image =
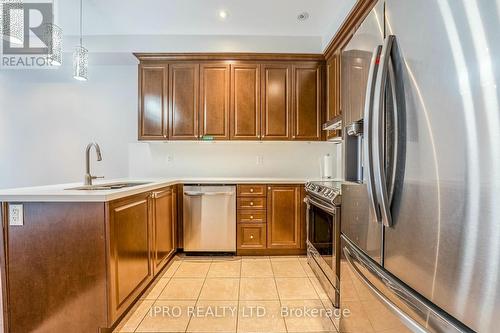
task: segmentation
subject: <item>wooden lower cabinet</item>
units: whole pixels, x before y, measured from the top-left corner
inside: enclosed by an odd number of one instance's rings
[[[306,211],[303,201],[305,193],[303,185],[238,185],[237,226],[237,251],[239,255],[249,255],[300,254],[305,253],[305,236],[306,222],[305,215]]]
[[[113,320],[122,315],[125,311],[153,278],[153,270],[151,264],[151,245],[150,238],[151,228],[150,205],[150,193],[145,193],[112,202],[109,206],[109,219],[110,259],[109,263],[110,279],[109,284],[110,296],[109,313]]]
[[[175,206],[176,198],[174,198],[175,188],[171,187],[168,187],[153,193],[153,213],[154,217],[152,230],[153,234],[152,250],[153,272],[156,274],[163,269],[175,252],[175,218]]]
[[[243,223],[238,225],[237,233],[238,243],[238,249],[266,249],[266,223]]]
[[[293,186],[273,185],[268,187],[267,206],[267,247],[271,249],[297,249],[301,248],[301,231],[302,227],[301,208],[301,186]]]
[[[108,206],[109,242],[109,267],[110,277],[108,282],[109,298],[108,310],[110,323],[114,323],[126,311],[160,271],[165,267],[176,251],[176,214],[177,200],[175,186],[170,186],[150,192],[146,192],[110,202]]]

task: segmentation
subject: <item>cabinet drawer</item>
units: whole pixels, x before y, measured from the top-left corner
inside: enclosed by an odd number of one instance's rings
[[[239,224],[237,231],[237,245],[238,249],[265,249],[267,240],[266,239],[266,224],[249,223],[251,224]]]
[[[237,195],[240,196],[246,196],[253,197],[266,196],[266,185],[238,185],[237,188]]]
[[[250,197],[240,197],[242,198],[237,198],[238,207],[239,211],[241,209],[266,209],[266,198],[264,197],[254,197],[256,198]]]
[[[266,211],[262,210],[244,210],[238,212],[238,223],[265,223],[266,221]]]

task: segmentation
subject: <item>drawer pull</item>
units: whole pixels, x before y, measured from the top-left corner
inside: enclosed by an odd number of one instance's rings
[[[250,235],[250,239],[253,239],[255,237],[252,235]]]
[[[250,219],[253,220],[255,218],[252,216],[250,216]]]
[[[254,191],[254,189],[252,188],[250,188],[250,192],[253,193]]]
[[[250,206],[253,206],[255,204],[252,202],[250,202]]]

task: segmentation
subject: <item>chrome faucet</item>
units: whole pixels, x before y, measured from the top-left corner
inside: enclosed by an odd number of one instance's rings
[[[90,172],[90,151],[92,147],[94,147],[97,155],[97,161],[101,161],[102,157],[99,145],[97,143],[93,142],[94,143],[89,143],[86,148],[85,156],[86,160],[86,170],[84,182],[84,185],[89,186],[93,185],[92,184],[92,180],[94,179],[101,178],[105,178],[103,177],[92,176]]]

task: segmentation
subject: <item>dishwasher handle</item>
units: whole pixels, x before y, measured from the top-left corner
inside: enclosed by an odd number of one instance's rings
[[[227,196],[232,195],[235,193],[233,192],[198,192],[190,191],[186,191],[185,190],[184,195],[191,196],[214,196],[223,195]]]

